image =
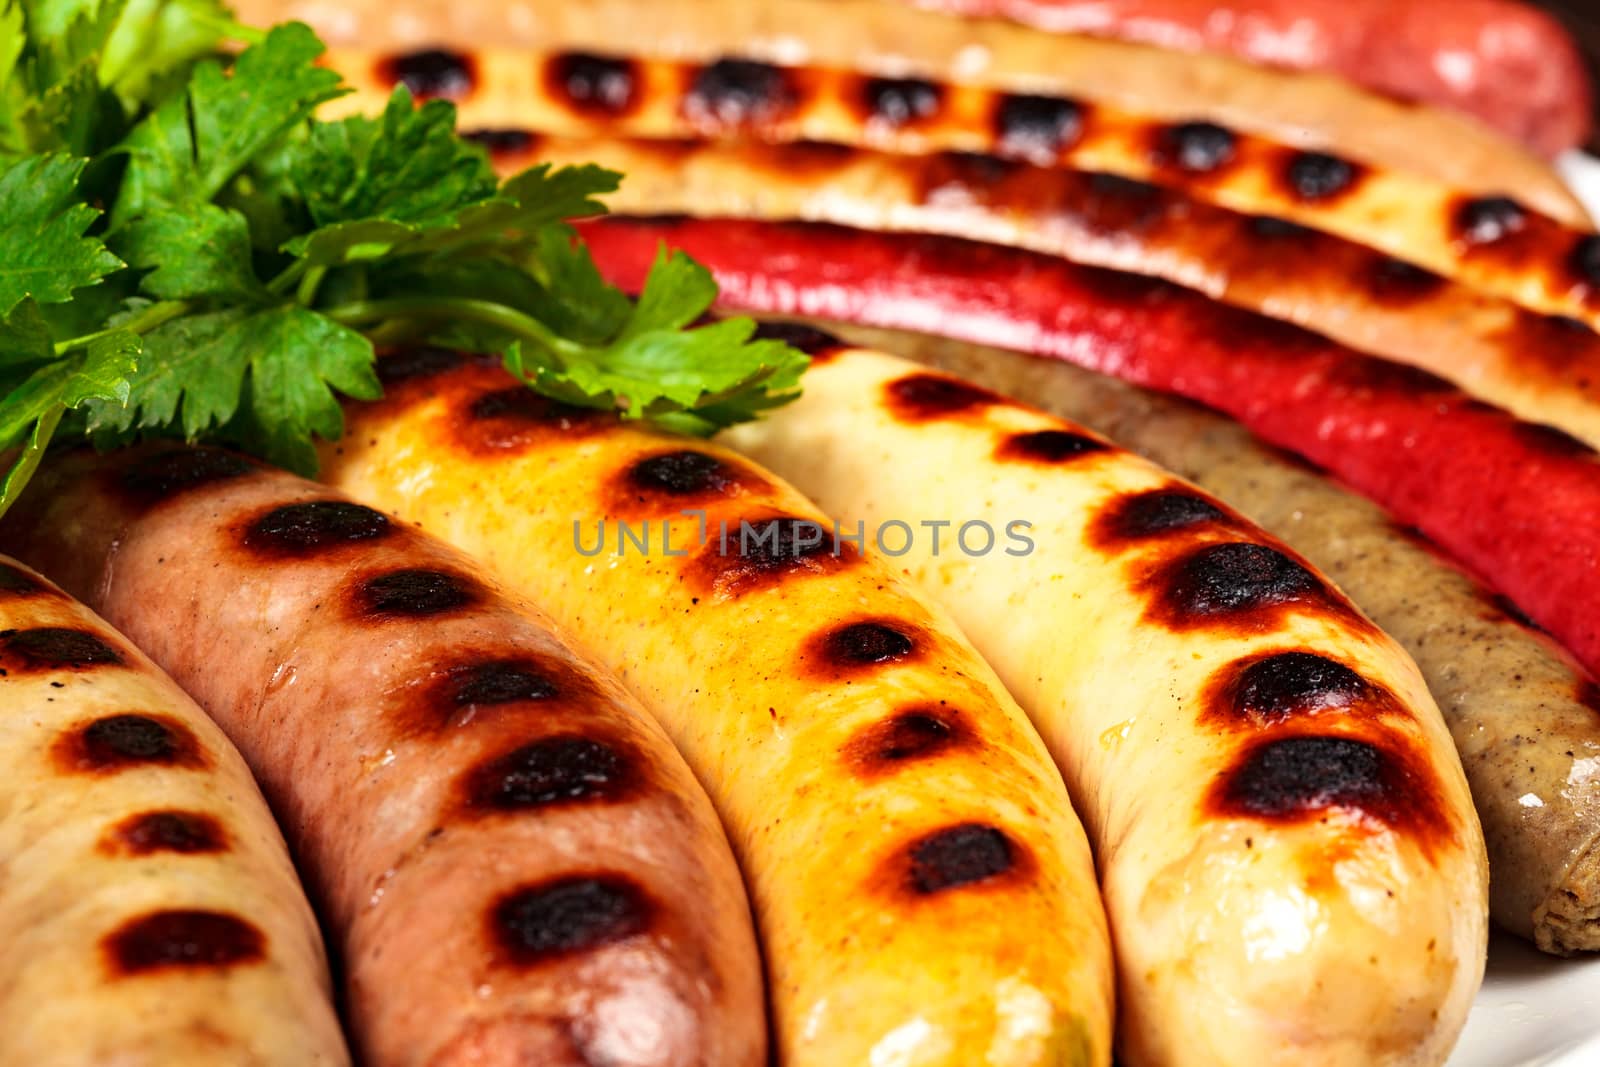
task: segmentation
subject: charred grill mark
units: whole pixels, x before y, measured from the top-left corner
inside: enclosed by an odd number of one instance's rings
[[[0,596],[23,598],[49,592],[49,588],[41,581],[19,567],[0,561]]]
[[[167,910],[155,912],[130,920],[106,937],[104,947],[110,971],[117,976],[134,976],[171,969],[217,969],[258,962],[265,956],[265,937],[254,925],[236,916],[220,912],[201,910]]]
[[[922,422],[974,412],[1007,402],[1001,396],[988,390],[956,379],[928,373],[915,373],[888,383],[885,388],[888,405],[892,414],[905,422]]]
[[[357,613],[368,619],[429,617],[461,610],[482,603],[485,593],[473,579],[451,572],[420,568],[409,568],[391,571],[362,580],[354,593]]]
[[[1301,735],[1260,741],[1247,748],[1233,766],[1221,774],[1211,788],[1210,807],[1226,816],[1291,822],[1337,808],[1371,818],[1392,827],[1422,831],[1419,843],[1428,846],[1451,831],[1432,772],[1397,749],[1386,749],[1368,741],[1342,736]]]
[[[198,740],[186,725],[169,717],[132,713],[122,713],[95,719],[59,737],[54,746],[56,761],[63,770],[72,773],[112,773],[136,767],[204,768],[208,760]]]
[[[304,557],[341,546],[364,543],[384,538],[395,528],[387,517],[371,508],[345,501],[328,500],[304,502],[272,508],[247,525],[242,539],[245,546],[259,554],[286,557]]]
[[[612,479],[605,495],[614,511],[660,511],[676,515],[680,510],[740,496],[771,487],[770,483],[748,467],[695,449],[678,449],[644,457],[632,464]]]
[[[722,596],[734,596],[783,583],[802,575],[829,573],[852,565],[861,558],[856,545],[834,540],[833,530],[817,520],[780,515],[730,522],[725,543],[717,533],[709,533],[707,543],[691,563],[689,575],[694,584]]]
[[[884,665],[903,662],[920,657],[924,651],[925,633],[919,628],[896,619],[874,618],[857,620],[833,626],[809,638],[802,652],[803,662],[811,675],[830,681],[854,677]]]
[[[1583,237],[1576,242],[1570,257],[1570,267],[1578,282],[1583,285],[1600,289],[1600,235],[1589,235]]]
[[[475,67],[471,58],[458,52],[442,49],[426,49],[385,58],[379,62],[377,76],[382,83],[389,86],[404,84],[416,98],[425,100],[435,98],[459,101],[471,95],[477,80]]]
[[[128,465],[117,479],[118,486],[134,505],[145,508],[157,505],[192,489],[238,478],[251,473],[257,469],[250,461],[232,453],[206,448],[173,450],[143,457]]]
[[[125,818],[110,829],[99,845],[101,852],[115,855],[144,856],[158,853],[205,854],[223,851],[228,847],[228,835],[220,822],[213,815],[173,810],[140,813]]]
[[[1158,166],[1169,167],[1192,174],[1210,173],[1223,168],[1234,160],[1237,149],[1237,139],[1234,133],[1222,126],[1207,122],[1187,122],[1156,129],[1151,150],[1152,159]]]
[[[975,741],[957,716],[945,708],[929,707],[903,711],[863,729],[843,747],[844,762],[860,776],[869,777],[889,773],[903,765],[972,745]]]
[[[1016,94],[1006,94],[999,97],[994,121],[997,146],[1000,154],[1024,159],[1040,164],[1048,164],[1058,160],[1060,153],[1078,143],[1086,122],[1086,110],[1080,103],[1065,98]]]
[[[1469,246],[1492,244],[1523,231],[1528,221],[1528,212],[1515,200],[1503,195],[1461,199],[1452,215],[1451,226],[1455,239]]]
[[[555,55],[546,64],[544,75],[547,88],[551,95],[564,99],[575,111],[611,117],[624,115],[637,104],[639,80],[636,64],[628,58],[572,52]]]
[[[608,423],[608,415],[600,411],[569,406],[540,395],[525,386],[515,385],[478,394],[467,403],[456,421],[456,440],[470,452],[495,454],[524,449],[550,439],[595,432]]]
[[[965,823],[931,833],[913,843],[908,851],[910,888],[916,893],[925,896],[988,880],[1008,873],[1015,867],[1017,847],[1005,833],[992,826],[980,823]]]
[[[592,684],[560,660],[546,660],[499,647],[476,652],[451,647],[445,658],[427,674],[422,684],[402,690],[386,714],[396,737],[433,744],[445,739],[451,732],[473,726],[488,718],[512,716],[530,724],[541,721],[544,703],[558,699],[574,709],[585,706],[596,693]]]
[[[897,128],[913,125],[936,116],[943,104],[944,91],[938,84],[922,79],[866,78],[861,82],[860,103],[869,121]]]
[[[538,142],[538,136],[531,131],[517,128],[482,128],[462,131],[460,136],[481,146],[495,159],[524,156],[532,152]]]
[[[60,627],[0,630],[0,668],[13,672],[80,670],[123,664],[124,659],[121,653],[100,637],[86,630]]]
[[[653,908],[640,887],[618,875],[605,874],[592,876],[570,876],[520,888],[501,897],[489,910],[489,937],[507,963],[525,967],[622,941],[645,932]]]
[[[1390,306],[1414,304],[1434,296],[1449,283],[1444,277],[1404,261],[1387,257],[1377,257],[1368,279],[1368,290],[1375,299]]]
[[[816,362],[823,362],[839,350],[848,346],[841,340],[832,334],[812,326],[801,323],[780,321],[762,321],[757,324],[753,339],[777,340],[811,357]]]
[[[459,666],[446,672],[440,691],[445,703],[457,708],[500,705],[517,702],[550,700],[560,694],[563,688],[551,677],[553,673],[533,662],[517,660],[498,660]]]
[[[1060,430],[1046,430],[1011,434],[1002,441],[996,450],[996,459],[1044,464],[1063,464],[1091,455],[1110,451],[1110,445],[1083,434]]]
[[[1206,544],[1177,554],[1158,564],[1144,583],[1151,598],[1144,617],[1178,631],[1229,625],[1253,629],[1266,628],[1283,612],[1297,607],[1348,612],[1326,585],[1304,565],[1272,547],[1245,542]]]
[[[479,813],[524,811],[564,803],[614,801],[629,793],[633,778],[628,760],[611,745],[584,737],[560,736],[534,741],[484,763],[469,772],[462,786],[467,809]]]
[[[1317,233],[1306,226],[1275,216],[1254,216],[1249,221],[1249,230],[1256,237],[1267,239],[1303,239],[1315,237]]]
[[[386,387],[451,371],[468,364],[469,356],[461,351],[432,345],[413,345],[381,353],[376,363],[376,372],[379,379]]]
[[[1517,605],[1509,598],[1502,594],[1492,593],[1486,593],[1487,602],[1497,615],[1503,616],[1518,625],[1526,629],[1538,632],[1543,632],[1542,628]]]
[[[1287,189],[1301,201],[1316,202],[1330,200],[1351,191],[1363,175],[1363,169],[1358,165],[1342,158],[1321,152],[1305,151],[1293,153],[1288,159],[1284,173]]]
[[[1379,714],[1391,712],[1400,706],[1385,689],[1367,680],[1346,665],[1310,651],[1294,650],[1252,656],[1225,666],[1207,688],[1202,716],[1212,722],[1263,727],[1296,717],[1336,710],[1346,713]]]
[[[721,128],[770,123],[785,116],[796,102],[796,92],[788,71],[769,63],[735,59],[722,59],[703,67],[695,76],[683,104],[684,115],[692,122]]]
[[[1088,537],[1091,543],[1108,550],[1119,550],[1128,544],[1146,541],[1208,525],[1227,521],[1230,517],[1212,501],[1186,489],[1155,489],[1124,494],[1114,499],[1094,520]]]

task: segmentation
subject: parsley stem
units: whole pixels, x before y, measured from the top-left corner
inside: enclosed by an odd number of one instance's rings
[[[191,310],[191,305],[184,301],[165,301],[152,304],[120,325],[56,343],[53,350],[58,356],[88,346],[94,342],[113,334],[126,331],[142,335],[175,318],[182,316]]]
[[[327,266],[317,266],[308,270],[301,279],[296,292],[296,299],[302,306],[311,307],[315,298],[316,292],[328,270]]]
[[[563,359],[577,358],[583,354],[582,346],[557,334],[537,319],[502,304],[476,299],[415,297],[353,302],[320,310],[328,318],[347,326],[358,327],[390,319],[457,319],[475,322],[505,330]]]

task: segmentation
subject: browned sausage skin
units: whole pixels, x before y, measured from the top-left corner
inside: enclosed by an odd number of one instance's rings
[[[505,595],[465,558],[401,523],[322,488],[224,452],[162,446],[98,459],[75,453],[48,467],[2,532],[21,555],[54,567],[170,669],[229,731],[261,779],[344,956],[351,1028],[370,1064],[757,1065],[766,1057],[759,971],[747,906],[725,839],[706,798],[659,729],[615,683],[570,653],[534,609]]]

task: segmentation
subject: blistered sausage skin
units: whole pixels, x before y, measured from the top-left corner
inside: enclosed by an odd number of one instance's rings
[[[522,159],[563,163],[594,161],[622,171],[629,177],[607,203],[617,212],[828,222],[883,231],[911,231],[969,238],[1063,257],[1075,263],[1161,278],[1238,307],[1299,325],[1354,348],[1425,369],[1509,409],[1600,445],[1600,336],[1583,324],[1520,308],[1348,241],[1273,219],[1235,213],[1147,183],[958,154],[910,158],[808,144],[770,145],[544,138],[533,141]]]
[[[745,894],[714,811],[661,730],[616,683],[571,653],[538,611],[502,591],[463,556],[406,525],[319,486],[224,452],[160,447],[102,458],[76,454],[47,465],[0,532],[6,545],[52,569],[118,623],[189,689],[236,741],[272,802],[343,961],[350,1026],[364,1064],[487,1067],[536,1063],[553,1067],[760,1067],[767,1062],[759,965]]]
[[[850,69],[891,78],[917,77],[998,87],[1014,92],[1099,100],[1120,109],[1171,122],[1209,121],[1300,148],[1331,151],[1382,169],[1427,175],[1477,196],[1515,192],[1536,210],[1574,224],[1586,217],[1555,171],[1538,157],[1467,117],[1386,98],[1326,75],[1265,69],[1221,56],[1180,54],[1145,45],[1041,32],[999,20],[954,18],[879,0],[708,0],[597,0],[563,4],[518,0],[461,3],[456,0],[246,0],[234,6],[244,21],[263,24],[294,17],[311,23],[335,48],[372,50],[385,73],[397,72],[422,93],[468,103],[491,62],[497,66],[491,79],[532,87],[538,72],[506,49],[611,53],[623,48],[666,59],[705,63],[736,54],[768,62]]]
[[[1313,4],[1298,0],[914,0],[919,6],[975,16],[1003,16],[1053,32],[1080,33],[1134,40],[1179,50],[1223,52],[1272,66],[1329,71],[1399,99],[1422,101],[1470,113],[1547,157],[1583,143],[1590,125],[1591,91],[1582,53],[1555,17],[1519,0],[1425,0],[1397,4],[1389,0],[1342,0]]]
[[[1304,464],[1262,444],[1234,421],[1198,407],[1056,361],[926,335],[833,326],[854,342],[907,356],[1086,425],[1202,486],[1281,539],[1333,580],[1415,659],[1452,732],[1485,833],[1490,869],[1491,916],[1501,925],[1556,955],[1600,948],[1600,689],[1551,639],[1519,619],[1515,608],[1476,582],[1372,504]]]
[[[1177,393],[1231,415],[1264,439],[1315,462],[1423,533],[1516,604],[1592,671],[1600,671],[1600,621],[1588,607],[1600,599],[1600,532],[1592,520],[1600,501],[1600,459],[1592,447],[1549,426],[1519,421],[1427,373],[1361,355],[1294,327],[1222,305],[1160,280],[1080,267],[1056,258],[942,237],[870,233],[827,227],[730,221],[610,219],[581,228],[590,251],[605,274],[628,289],[639,286],[661,242],[683,250],[713,271],[726,307],[778,314],[806,314],[987,342],[1058,358],[1161,391]]]
[[[1483,973],[1488,877],[1481,832],[1450,736],[1413,662],[1326,579],[1280,543],[1187,483],[1076,425],[1003,400],[999,395],[884,354],[844,347],[812,364],[801,400],[725,435],[732,444],[784,472],[848,524],[948,522],[955,541],[936,554],[924,535],[894,560],[955,616],[1044,734],[1082,812],[1095,850],[1119,961],[1119,1050],[1130,1065],[1437,1064],[1449,1053]],[[987,538],[1022,521],[1030,545]]]
[[[1565,300],[1577,264],[1600,249],[1588,250],[1591,226],[1569,228],[1503,195],[1476,197],[1425,176],[1360,165],[1338,155],[1286,146],[1207,122],[1168,122],[1083,99],[1012,94],[986,87],[866,75],[848,70],[770,65],[735,56],[709,64],[683,64],[612,53],[480,54],[476,91],[459,105],[463,129],[489,129],[489,141],[505,143],[507,129],[572,137],[610,136],[675,140],[694,138],[751,139],[776,143],[814,142],[902,153],[962,152],[1146,181],[1231,211],[1279,217],[1334,234],[1483,291],[1547,311],[1582,314],[1582,304]],[[363,53],[334,52],[327,59],[363,89],[339,101],[339,110],[378,112],[401,73]],[[1551,288],[1537,282],[1544,273],[1557,280]]]
[[[7,1067],[342,1067],[350,1062],[336,1018],[320,934],[273,818],[237,751],[189,697],[125,638],[38,573],[0,556],[0,827],[0,941],[6,948],[0,967],[0,1065]]]
[[[380,404],[350,406],[347,438],[323,453],[324,478],[355,496],[394,510],[469,551],[537,600],[623,679],[665,726],[716,802],[743,867],[763,940],[778,1060],[790,1067],[883,1064],[924,1067],[1104,1065],[1110,1054],[1111,980],[1107,936],[1086,839],[1041,741],[964,637],[890,572],[846,545],[835,556],[827,519],[797,492],[723,448],[619,423],[604,413],[566,408],[536,396],[497,366],[422,348],[379,359],[388,394]],[[742,552],[739,521],[753,524]],[[718,528],[731,524],[726,550]]]

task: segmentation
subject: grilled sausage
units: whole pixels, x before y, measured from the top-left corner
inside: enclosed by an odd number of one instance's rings
[[[1482,835],[1449,734],[1413,662],[1328,581],[1282,544],[1186,483],[1079,426],[1006,401],[997,394],[880,353],[844,348],[813,365],[801,400],[725,436],[792,477],[844,522],[864,521],[882,548],[958,619],[1039,727],[1086,815],[1119,958],[1119,1048],[1131,1064],[1427,1064],[1445,1060],[1483,972],[1487,881]],[[929,540],[885,534],[892,523],[949,522],[952,542],[936,553]],[[1025,522],[1027,545],[997,540]]]
[[[758,1066],[766,1063],[759,965],[746,900],[715,813],[662,732],[614,682],[577,659],[533,608],[504,594],[462,556],[405,525],[290,475],[258,467],[228,452],[160,447],[140,453],[68,457],[42,471],[0,537],[89,597],[194,693],[235,739],[273,802],[343,959],[352,1032],[367,1065]]]
[[[905,355],[1087,425],[1196,483],[1259,523],[1329,576],[1415,659],[1450,728],[1485,832],[1490,868],[1490,914],[1499,924],[1556,955],[1600,949],[1600,700],[1600,688],[1546,636],[1528,626],[1513,606],[1478,584],[1413,534],[1395,526],[1380,509],[1294,459],[1261,444],[1236,423],[1175,398],[1161,396],[1057,361],[923,335],[834,326],[854,342]]]
[[[1465,284],[1543,310],[1581,313],[1584,301],[1566,302],[1590,227],[1569,228],[1503,195],[1476,197],[1427,177],[1357,164],[1340,156],[1282,145],[1207,122],[1167,122],[1082,99],[1014,95],[992,88],[866,75],[847,70],[780,66],[733,59],[702,65],[561,52],[540,55],[518,52],[482,62],[476,91],[460,105],[463,126],[488,128],[504,143],[506,129],[565,136],[619,136],[678,141],[695,137],[826,143],[905,153],[953,151],[1147,181],[1188,197],[1252,216],[1280,217],[1354,241]],[[362,111],[381,110],[389,89],[368,56],[334,54],[332,66],[373,76],[346,104]],[[1046,217],[1074,199],[1039,173],[1010,174],[1013,188],[1026,183]],[[990,207],[995,176],[979,174],[973,199]],[[956,174],[948,169],[937,195],[949,197]],[[714,189],[699,213],[717,213],[718,194]],[[1027,214],[1026,202],[1017,197],[1004,206]],[[1065,179],[1067,190],[1085,183],[1083,174]],[[530,87],[526,67],[540,72]],[[1579,284],[1592,284],[1585,267]]]
[[[620,211],[822,221],[876,229],[964,236],[1063,256],[1075,262],[1159,277],[1237,306],[1301,325],[1352,347],[1426,369],[1530,418],[1547,421],[1589,442],[1600,443],[1600,337],[1582,324],[1519,308],[1361,246],[1281,221],[1237,214],[1153,185],[961,155],[899,158],[813,145],[765,146],[545,139],[533,146],[539,159],[559,163],[590,159],[623,170],[629,177],[610,205]]]
[[[1590,126],[1591,91],[1582,54],[1557,20],[1529,4],[1507,0],[1437,0],[1396,4],[1389,0],[1340,0],[1312,5],[1300,0],[1018,0],[915,0],[920,6],[975,16],[1003,16],[1055,32],[1080,33],[1139,41],[1177,50],[1222,52],[1272,66],[1333,72],[1388,96],[1421,101],[1469,113],[1547,157],[1583,144]]]
[[[277,828],[240,755],[193,701],[111,627],[32,570],[0,558],[0,868],[0,941],[6,949],[0,968],[0,1064],[10,1067],[182,1067],[224,1063],[241,1067],[340,1067],[349,1063],[335,1014],[320,935]]]
[[[536,70],[507,49],[613,53],[621,42],[635,42],[651,56],[704,63],[736,55],[767,62],[845,68],[891,78],[917,77],[999,87],[1020,93],[1091,99],[1167,122],[1210,121],[1296,147],[1334,152],[1389,171],[1427,175],[1477,196],[1516,192],[1533,209],[1573,223],[1586,217],[1574,198],[1546,162],[1469,118],[1364,92],[1335,77],[1262,68],[1222,56],[1181,54],[1139,44],[1046,33],[997,20],[958,19],[879,0],[688,0],[599,0],[566,4],[505,0],[471,4],[447,0],[247,0],[235,6],[244,21],[270,22],[291,16],[309,21],[337,49],[367,49],[383,81],[402,80],[420,94],[470,102],[481,80],[534,88]],[[362,72],[346,67],[341,72],[365,80]]]
[[[797,492],[724,449],[620,423],[605,413],[566,408],[533,394],[498,367],[430,348],[380,358],[388,396],[378,404],[350,407],[347,438],[323,454],[325,478],[353,495],[412,518],[476,555],[543,604],[645,700],[712,793],[743,865],[766,950],[778,1061],[798,1067],[851,1064],[1012,1065],[1105,1064],[1110,1056],[1110,952],[1086,840],[1043,744],[988,669],[954,628],[890,573],[845,543],[835,555],[827,520]]]
[[[952,239],[869,234],[823,227],[725,222],[616,222],[585,227],[589,248],[605,271],[625,286],[638,285],[661,240],[683,249],[714,271],[727,305],[781,314],[806,314],[965,338],[1061,358],[1146,386],[1178,393],[1230,414],[1265,439],[1310,459],[1426,535],[1512,600],[1592,671],[1600,669],[1600,623],[1587,606],[1600,600],[1600,537],[1592,518],[1600,504],[1600,466],[1591,447],[1547,426],[1517,421],[1423,372],[1360,356],[1303,331],[1206,300],[1160,281],[1078,267],[1060,260]],[[1526,496],[1528,485],[1540,486],[1536,503]]]

